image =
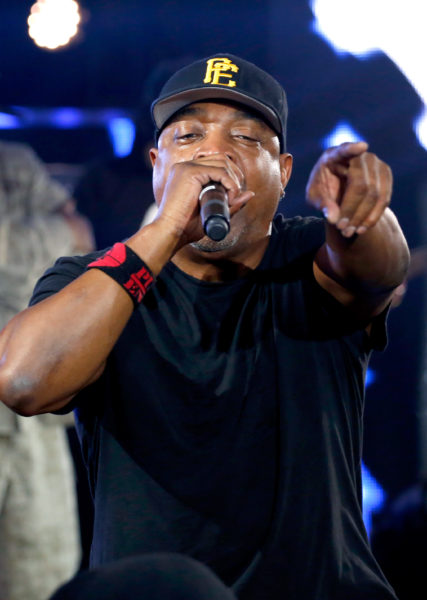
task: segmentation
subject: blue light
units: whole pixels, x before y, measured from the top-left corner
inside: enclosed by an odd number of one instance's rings
[[[372,526],[372,513],[379,510],[382,506],[385,500],[385,492],[371,474],[365,465],[362,462],[363,516],[365,526],[369,537]],[[366,374],[365,385],[366,389],[376,380],[377,376],[376,372],[368,367]]]
[[[131,119],[124,117],[117,117],[111,119],[108,123],[108,129],[115,156],[122,157],[128,155],[131,151],[135,136],[135,125]]]
[[[68,107],[64,107],[62,108],[54,109],[50,111],[50,122],[54,127],[68,129],[76,128],[82,125],[84,121],[84,117],[81,110],[76,108]]]
[[[372,513],[380,510],[384,503],[386,496],[385,492],[366,467],[362,462],[362,477],[363,499],[363,517],[366,529],[369,537],[372,526]]]
[[[377,375],[375,371],[369,368],[368,368],[366,373],[365,382],[365,388],[369,387],[370,385],[376,381],[377,377]]]
[[[325,149],[334,146],[338,145],[345,142],[353,142],[364,141],[362,137],[352,128],[350,124],[344,121],[341,121],[336,125],[335,129],[324,138],[322,142],[322,147]]]
[[[20,124],[20,119],[16,116],[8,113],[4,113],[0,112],[0,129],[16,129],[20,128],[21,122]]]

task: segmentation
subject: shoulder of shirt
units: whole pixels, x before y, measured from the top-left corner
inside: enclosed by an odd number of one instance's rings
[[[52,267],[45,272],[47,273],[54,271],[60,271],[68,267],[84,271],[88,265],[90,263],[104,255],[110,248],[107,248],[103,250],[97,250],[88,254],[78,254],[74,256],[62,256],[57,259]]]
[[[320,218],[309,216],[305,217],[297,216],[289,218],[284,217],[282,214],[277,214],[273,220],[271,236],[269,245],[260,267],[269,269],[276,268],[280,269],[289,264],[299,264],[303,259],[307,264],[311,264],[315,254],[320,246],[324,243],[325,235],[324,220]]]
[[[322,218],[311,216],[301,217],[303,216],[286,217],[282,214],[275,214],[272,224],[272,235],[283,232],[284,231],[289,232],[293,230],[304,228],[319,229],[324,227],[324,221]]]
[[[30,301],[30,305],[36,304],[45,298],[62,289],[66,285],[81,275],[85,271],[88,264],[106,253],[105,249],[101,251],[95,251],[85,255],[67,256],[58,258],[52,267],[48,268],[38,281],[34,289],[32,297]]]
[[[287,247],[291,250],[301,247],[314,250],[320,247],[325,241],[325,234],[324,219],[312,216],[303,217],[299,216],[288,218],[284,217],[281,213],[275,216],[272,225],[272,232],[271,236],[273,245],[283,245]]]

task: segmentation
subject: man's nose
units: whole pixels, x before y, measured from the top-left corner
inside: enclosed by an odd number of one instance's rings
[[[193,158],[195,159],[218,155],[219,158],[225,156],[233,161],[234,157],[232,149],[228,141],[221,135],[212,133],[205,136],[201,142]]]

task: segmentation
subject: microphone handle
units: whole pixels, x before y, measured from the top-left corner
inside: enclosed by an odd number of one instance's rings
[[[220,241],[226,237],[230,229],[228,199],[227,193],[223,185],[217,182],[210,182],[201,189],[199,197],[201,218],[204,231],[207,236],[214,241]]]

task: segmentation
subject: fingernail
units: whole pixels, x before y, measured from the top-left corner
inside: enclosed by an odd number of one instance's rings
[[[343,236],[348,238],[353,236],[354,235],[356,231],[356,227],[352,226],[350,226],[341,231],[341,232]]]
[[[367,231],[367,227],[363,226],[359,226],[356,230],[356,232],[358,235],[362,235],[363,234]]]
[[[322,208],[322,212],[325,218],[327,219],[328,217],[329,211],[327,207],[323,207],[325,208]]]
[[[341,218],[337,224],[338,229],[343,230],[346,228],[349,222],[349,219],[347,218]]]

